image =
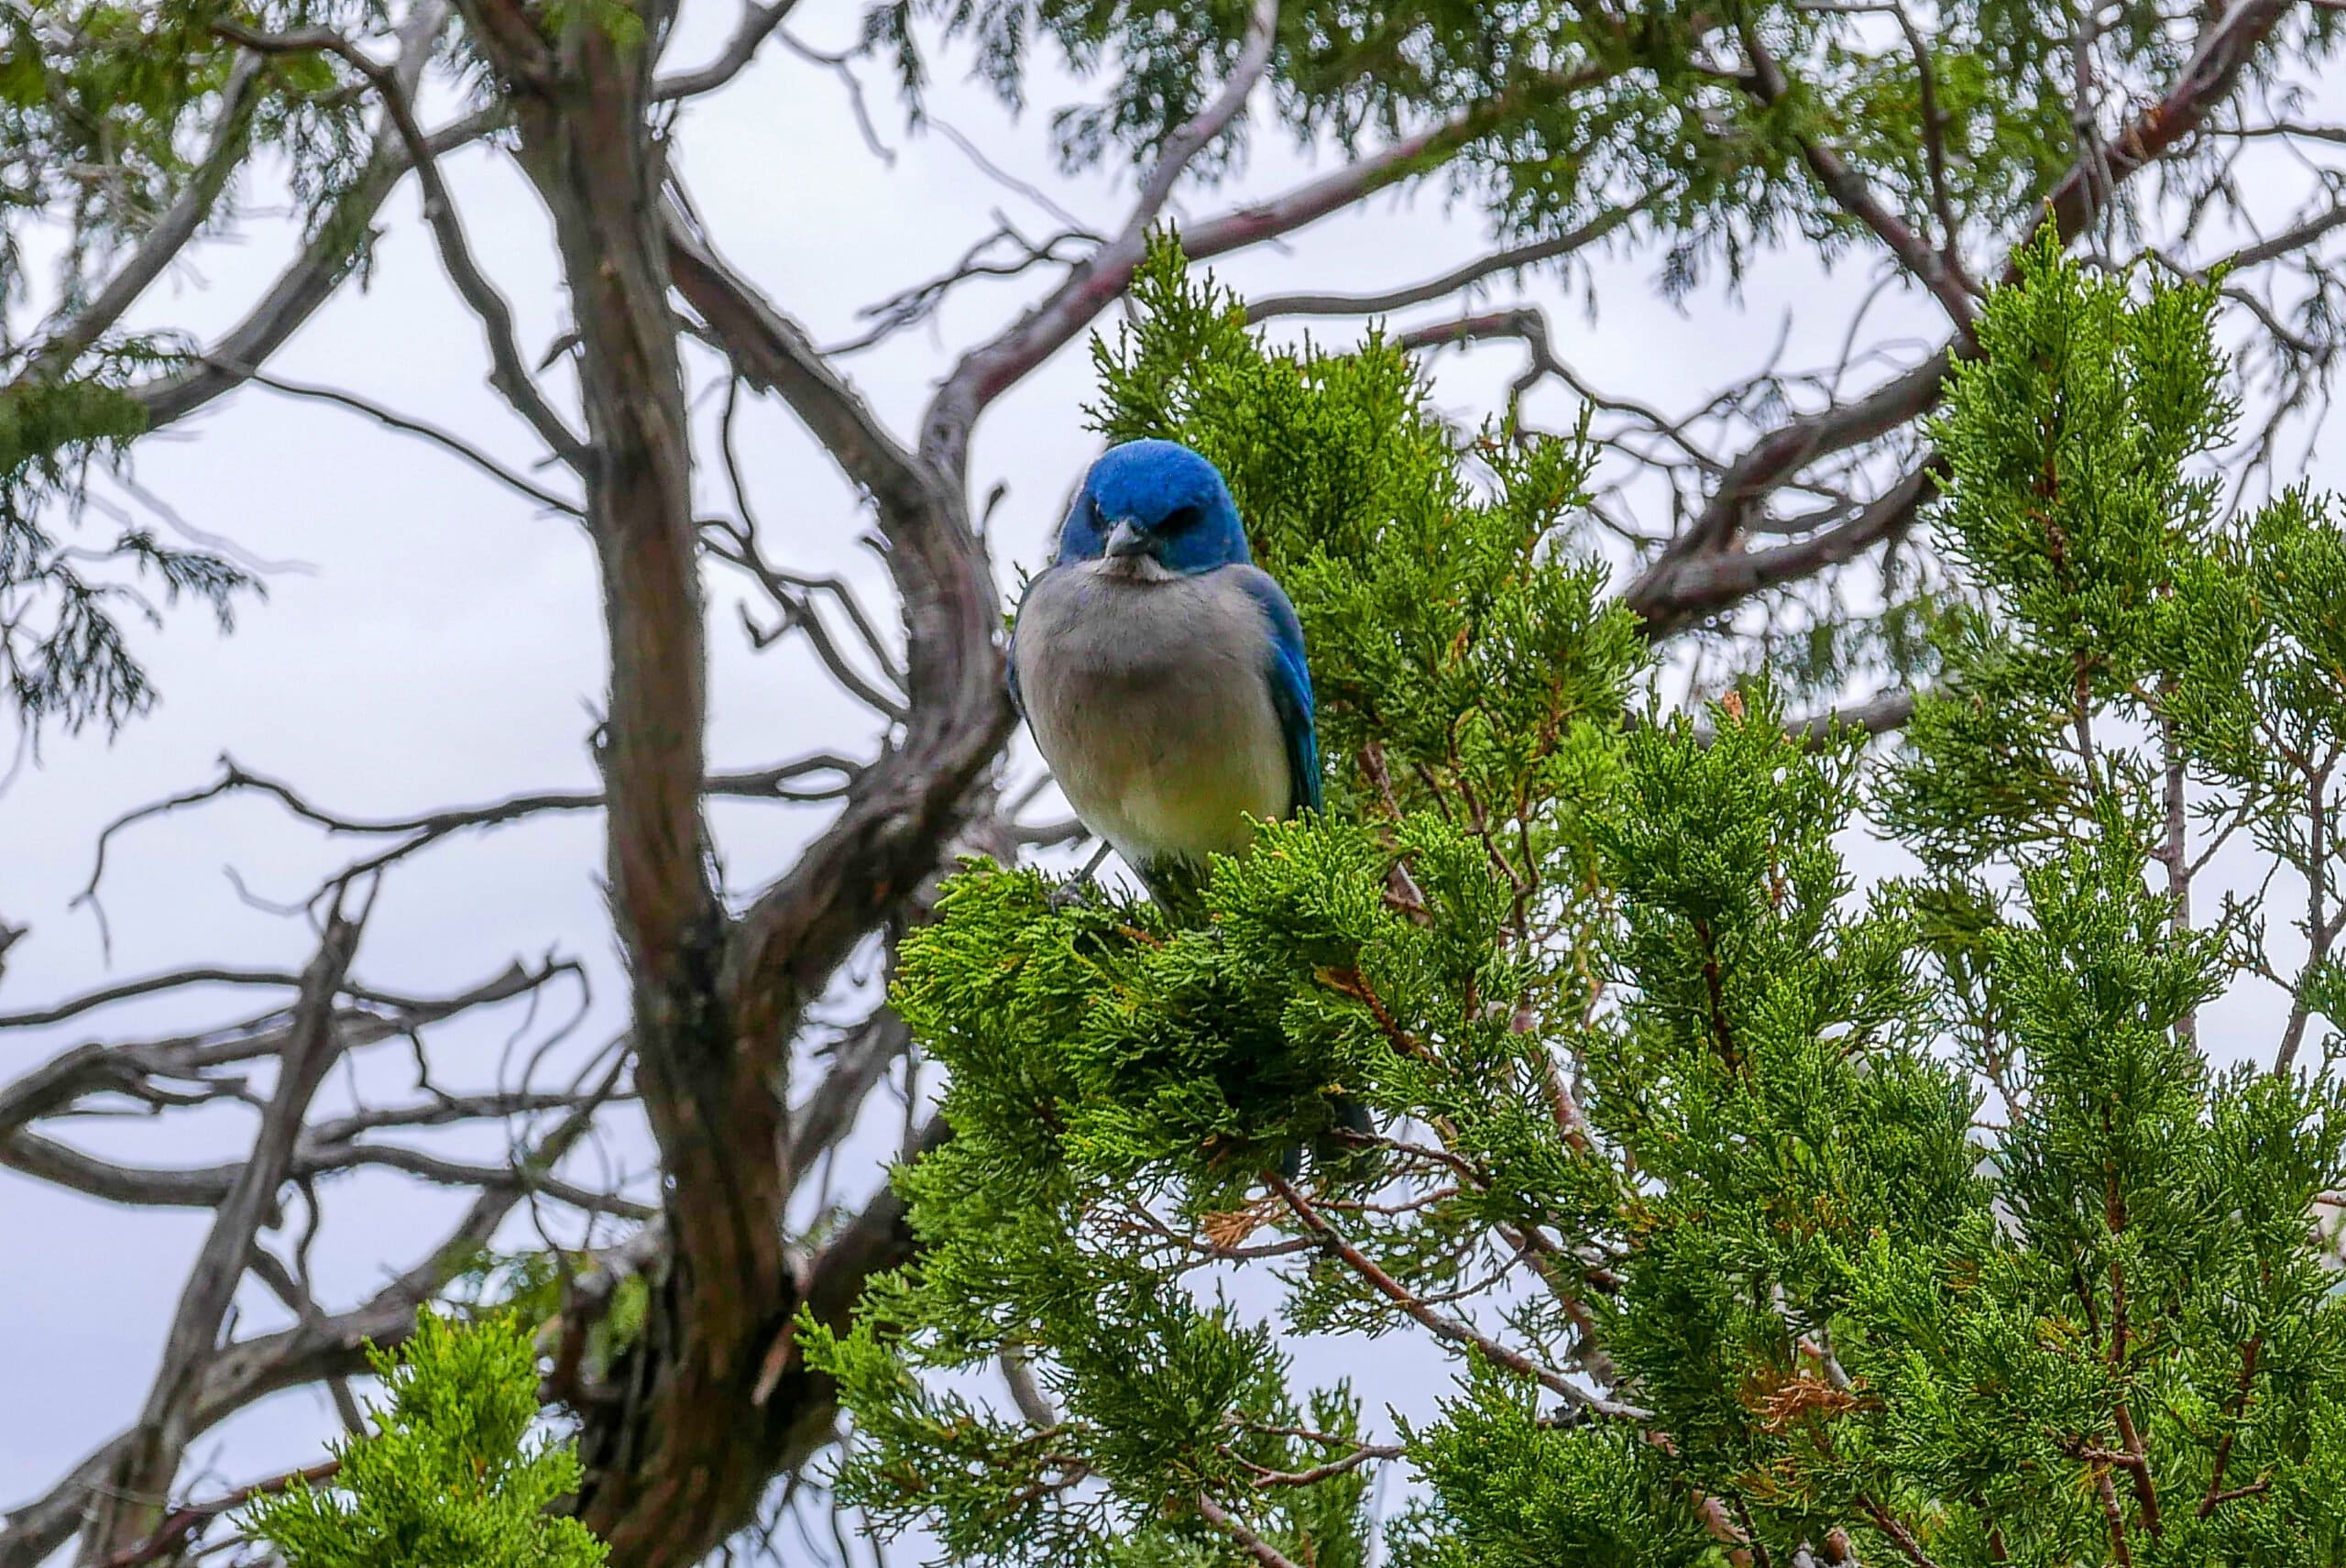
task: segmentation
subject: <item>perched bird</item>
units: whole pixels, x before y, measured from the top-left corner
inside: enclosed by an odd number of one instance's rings
[[[1253,837],[1249,820],[1280,819],[1323,802],[1311,685],[1299,618],[1279,584],[1252,563],[1243,526],[1223,475],[1201,455],[1171,441],[1141,440],[1114,446],[1093,464],[1061,530],[1054,563],[1030,583],[1014,620],[1010,663],[1011,695],[1076,815],[1139,873],[1161,905],[1188,906],[1212,854],[1241,854]],[[1336,1126],[1357,1135],[1372,1130],[1364,1107],[1340,1097],[1330,1107]],[[1281,1168],[1291,1179],[1299,1168],[1299,1151],[1289,1150]],[[1322,1146],[1320,1162],[1344,1157],[1342,1147]]]
[[[1226,480],[1208,459],[1174,442],[1144,439],[1114,446],[1094,463],[1062,527],[1054,563],[1030,583],[1015,618],[1010,660],[1011,694],[1076,815],[1137,872],[1161,901],[1186,897],[1213,853],[1240,854],[1252,839],[1248,818],[1278,819],[1322,803],[1312,691],[1298,615],[1278,584],[1255,565]]]

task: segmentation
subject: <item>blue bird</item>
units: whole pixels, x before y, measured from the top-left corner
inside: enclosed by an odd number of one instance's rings
[[[1061,529],[1054,563],[1030,583],[1015,617],[1009,663],[1010,694],[1077,816],[1136,870],[1162,905],[1189,906],[1211,855],[1244,852],[1255,820],[1281,819],[1323,804],[1312,690],[1299,617],[1276,580],[1252,564],[1244,528],[1223,475],[1204,456],[1168,440],[1140,440],[1114,446],[1094,463]],[[1359,1136],[1373,1131],[1365,1107],[1339,1094],[1329,1107],[1335,1127]],[[1300,1169],[1300,1149],[1288,1149],[1279,1168],[1292,1180]],[[1321,1162],[1347,1157],[1344,1148],[1315,1143]],[[1373,1156],[1350,1166],[1364,1175],[1376,1169]]]
[[[1224,477],[1208,459],[1175,442],[1145,439],[1114,446],[1094,463],[1062,527],[1054,563],[1030,583],[1015,619],[1010,658],[1011,696],[1077,816],[1140,874],[1161,902],[1196,885],[1211,855],[1243,853],[1253,836],[1248,819],[1281,819],[1322,802],[1311,683],[1298,615],[1277,582],[1252,564],[1244,528]]]

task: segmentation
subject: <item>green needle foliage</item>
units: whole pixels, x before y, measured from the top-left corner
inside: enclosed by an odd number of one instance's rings
[[[1671,229],[1665,285],[1683,290],[1715,266],[1735,274],[1753,250],[1799,238],[1832,256],[1871,243],[1864,225],[1821,192],[1803,165],[1803,139],[1840,149],[1910,230],[1928,233],[1942,204],[1996,229],[2024,219],[2075,159],[2073,13],[2055,0],[1997,0],[1935,5],[1913,38],[1861,7],[1771,0],[1654,0],[1617,7],[1526,0],[1493,6],[1417,0],[1282,0],[1273,27],[1270,73],[1278,89],[1271,126],[1236,125],[1209,154],[1234,160],[1264,130],[1353,148],[1443,124],[1430,158],[1476,142],[1452,169],[1452,181],[1511,236],[1551,236],[1642,200]],[[1098,89],[1092,99],[1057,111],[1051,123],[1060,159],[1070,168],[1154,153],[1211,98],[1241,55],[1255,4],[1242,0],[1169,6],[1114,5],[1089,0],[887,0],[868,13],[869,37],[893,53],[908,102],[924,101],[936,31],[973,47],[978,72],[1017,107],[1045,45]],[[2155,8],[2110,7],[2096,35],[2115,70],[2166,76],[2182,65],[2181,40]],[[1722,27],[1735,34],[1734,55],[1769,58],[1782,79],[1777,92],[1752,92],[1720,60],[1716,39]],[[2306,40],[2326,49],[2333,24],[2307,22]],[[1924,126],[1941,126],[1935,161]]]
[[[233,206],[249,160],[269,154],[316,238],[331,226],[337,199],[367,172],[366,106],[317,56],[244,57],[220,27],[279,33],[320,25],[363,30],[386,19],[375,0],[261,0],[258,5],[177,0],[132,6],[98,0],[17,0],[0,5],[0,311],[25,307],[34,297],[22,239],[63,237],[41,313],[21,335],[0,323],[0,699],[36,731],[52,722],[72,731],[94,721],[112,730],[150,707],[157,695],[125,620],[161,625],[160,609],[186,597],[210,608],[224,631],[241,596],[260,589],[251,576],[218,554],[170,546],[148,529],[126,525],[105,544],[69,537],[83,521],[83,483],[90,463],[121,465],[150,419],[137,393],[190,368],[186,344],[177,335],[123,333],[114,306],[99,310],[104,286],[181,203],[192,203],[200,219]],[[367,237],[363,223],[338,239],[355,263]]]
[[[528,1331],[515,1319],[491,1316],[464,1326],[427,1311],[398,1353],[369,1353],[386,1394],[372,1435],[342,1441],[333,1450],[340,1466],[325,1490],[301,1484],[250,1506],[247,1527],[294,1568],[597,1568],[608,1552],[578,1521],[545,1511],[577,1486],[579,1464],[568,1444],[527,1436],[539,1413],[536,1357]]]
[[[144,410],[124,389],[129,373],[170,363],[172,356],[146,343],[127,343],[93,353],[83,373],[57,380],[29,377],[0,387],[0,692],[31,729],[53,720],[72,731],[93,720],[114,729],[153,705],[155,690],[115,611],[126,605],[149,626],[161,623],[150,589],[159,587],[165,605],[188,596],[209,606],[224,631],[232,626],[238,594],[262,591],[258,582],[233,562],[207,552],[170,547],[150,530],[126,527],[108,547],[70,549],[43,521],[44,512],[78,510],[87,464],[94,458],[119,458],[148,425]],[[90,570],[93,557],[118,569],[109,573]]]
[[[1645,653],[1578,545],[1582,447],[1446,430],[1398,352],[1273,351],[1167,247],[1150,263],[1135,323],[1097,349],[1103,434],[1177,436],[1215,457],[1303,620],[1321,697],[1331,806],[1213,867],[1200,919],[1174,923],[1146,903],[1056,901],[1047,876],[973,863],[904,949],[896,1005],[948,1068],[952,1143],[899,1175],[924,1253],[874,1289],[851,1333],[802,1325],[805,1354],[839,1378],[859,1431],[839,1484],[883,1529],[926,1529],[956,1564],[1353,1565],[1379,1527],[1401,1568],[1826,1563],[2330,1565],[2346,1560],[2346,1308],[2322,1219],[2346,1179],[2346,1093],[2300,1043],[2336,993],[2335,766],[2346,751],[2346,554],[2325,502],[2299,493],[2232,519],[2201,469],[2229,426],[2209,289],[2082,270],[2042,245],[1991,302],[1935,433],[1951,474],[1936,522],[1961,590],[1935,650],[1946,674],[1894,760],[1869,764],[1860,735],[1799,739],[1760,685],[1692,720],[1630,711]],[[1430,1420],[1380,1420],[1378,1376],[1309,1387],[1289,1353],[1301,1335],[1339,1335],[1370,1368],[1386,1336],[1409,1336],[1454,1360],[1456,1384]],[[2266,955],[2261,903],[2196,910],[2189,882],[2218,841],[2253,847],[2306,894],[2302,973]],[[2286,992],[2286,1035],[2210,1038],[2201,1008],[2260,975]],[[1924,871],[1861,889],[1842,850],[1865,810]],[[1381,1131],[1365,1141],[1331,1123],[1339,1092],[1374,1108]],[[1407,1484],[1381,1528],[1367,1509],[1377,1465]],[[1005,1346],[1040,1399],[992,1397]],[[1315,1152],[1300,1183],[1276,1174],[1299,1145]]]

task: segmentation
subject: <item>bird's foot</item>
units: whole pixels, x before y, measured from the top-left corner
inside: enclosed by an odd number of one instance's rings
[[[1056,913],[1073,908],[1095,909],[1099,906],[1093,895],[1099,892],[1095,875],[1113,848],[1103,839],[1095,851],[1073,878],[1053,889],[1048,897],[1048,906]]]

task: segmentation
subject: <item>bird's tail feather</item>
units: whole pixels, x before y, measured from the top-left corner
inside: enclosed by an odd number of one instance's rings
[[[1152,899],[1177,923],[1189,924],[1203,918],[1205,868],[1183,861],[1168,860],[1150,862],[1135,868]]]
[[[1333,1127],[1309,1143],[1314,1172],[1344,1180],[1373,1181],[1383,1168],[1382,1150],[1374,1146],[1365,1146],[1343,1137],[1345,1133],[1365,1137],[1375,1135],[1375,1124],[1366,1105],[1342,1094],[1331,1101]],[[1299,1179],[1306,1146],[1289,1147],[1282,1156],[1277,1171],[1290,1184]]]

